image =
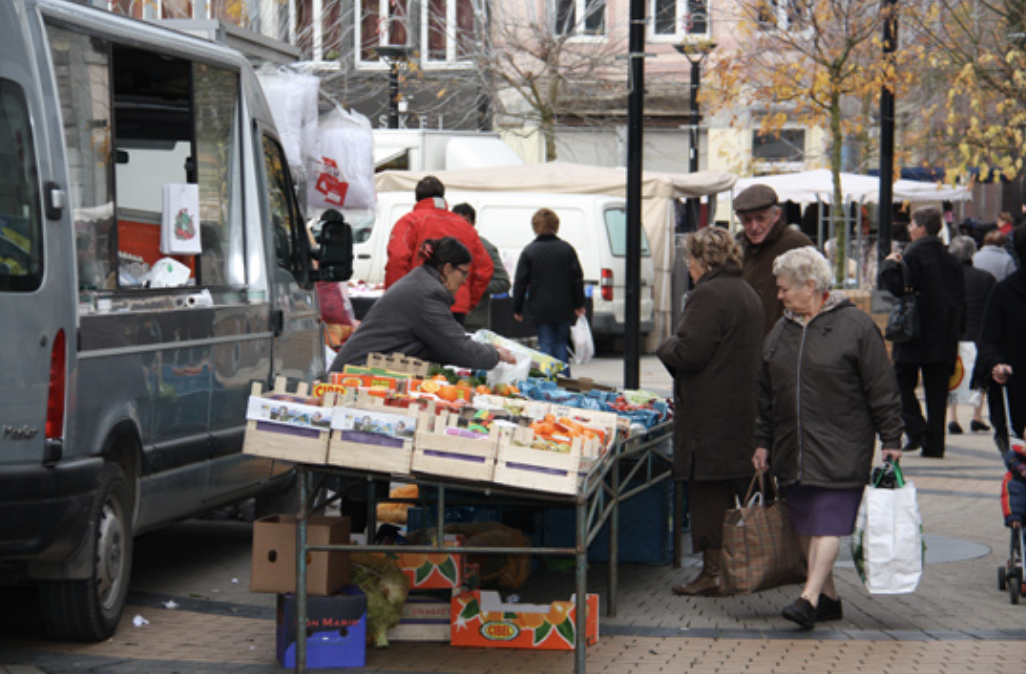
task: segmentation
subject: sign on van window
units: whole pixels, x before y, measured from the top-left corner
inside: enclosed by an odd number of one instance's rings
[[[38,173],[30,119],[23,90],[16,83],[0,78],[0,291],[30,291],[39,287],[43,272],[41,216],[38,189]]]

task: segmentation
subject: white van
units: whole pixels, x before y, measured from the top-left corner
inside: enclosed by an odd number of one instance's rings
[[[133,535],[288,484],[294,473],[289,465],[241,454],[250,382],[271,383],[277,375],[310,382],[325,370],[308,237],[270,111],[248,62],[234,50],[66,0],[2,0],[0,8],[0,392],[0,583],[27,582],[37,586],[44,626],[54,638],[95,641],[109,638],[119,622],[129,585]],[[173,202],[163,193],[198,191],[198,209],[163,213]],[[201,252],[165,257],[171,235],[199,244]],[[181,273],[181,280],[167,282],[157,270]],[[337,257],[331,245],[322,247],[322,257]],[[321,278],[336,276],[322,265]]]
[[[626,258],[626,217],[624,200],[612,196],[446,190],[445,198],[450,207],[462,202],[468,203],[477,211],[477,231],[499,249],[512,281],[521,250],[535,238],[530,219],[540,207],[551,208],[560,218],[559,236],[574,246],[582,266],[586,288],[593,301],[592,331],[598,337],[615,337],[624,335]],[[354,256],[353,277],[374,284],[383,282],[389,234],[396,221],[411,210],[416,202],[412,192],[379,192],[377,213],[347,213],[354,230]],[[654,269],[649,242],[642,230],[641,295],[641,332],[647,334],[653,329],[653,289]]]

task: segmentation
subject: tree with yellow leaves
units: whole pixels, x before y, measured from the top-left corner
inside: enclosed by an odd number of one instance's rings
[[[762,114],[757,123],[763,135],[776,135],[787,123],[825,129],[828,138],[829,166],[833,176],[833,216],[844,211],[841,181],[843,151],[846,141],[861,141],[867,151],[872,141],[875,105],[883,86],[899,88],[909,84],[883,56],[881,40],[884,17],[880,0],[738,0],[734,21],[739,47],[712,64],[704,102],[714,110],[731,110],[735,119],[754,110]],[[837,256],[837,279],[844,279],[845,256]],[[841,251],[846,227],[836,229]]]
[[[944,95],[938,102],[932,126],[936,128],[938,120],[943,124],[941,134],[950,150],[946,156],[949,180],[977,169],[981,179],[996,178],[1010,180],[1023,177],[1023,153],[1026,146],[1026,2],[1022,0],[936,0],[925,6],[923,12],[908,16],[909,25],[930,52],[930,65],[945,83]]]

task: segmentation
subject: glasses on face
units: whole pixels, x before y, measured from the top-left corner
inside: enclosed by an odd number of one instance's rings
[[[454,267],[455,270],[460,272],[465,279],[469,274],[469,266],[464,266],[466,267]]]

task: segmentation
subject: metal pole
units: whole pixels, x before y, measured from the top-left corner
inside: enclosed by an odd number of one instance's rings
[[[689,174],[696,174],[699,170],[699,145],[700,141],[699,130],[699,110],[698,97],[701,73],[701,57],[691,61],[690,81],[690,139]],[[699,230],[700,200],[696,197],[687,199],[688,226],[690,231],[695,231]]]
[[[641,188],[643,160],[644,44],[646,27],[645,0],[630,0],[628,129],[627,146],[627,213],[625,326],[624,385],[626,389],[638,389],[640,384],[640,289],[642,212],[641,205]]]
[[[399,111],[398,107],[399,89],[399,80],[398,76],[399,64],[395,59],[390,62],[389,81],[389,96],[388,129],[399,129]]]
[[[880,166],[879,171],[880,181],[878,207],[878,261],[881,265],[891,250],[894,170],[894,110],[895,106],[893,90],[885,84],[882,89],[880,100]],[[881,0],[881,11],[884,15],[883,32],[883,57],[886,62],[892,60],[897,46],[897,0]]]

